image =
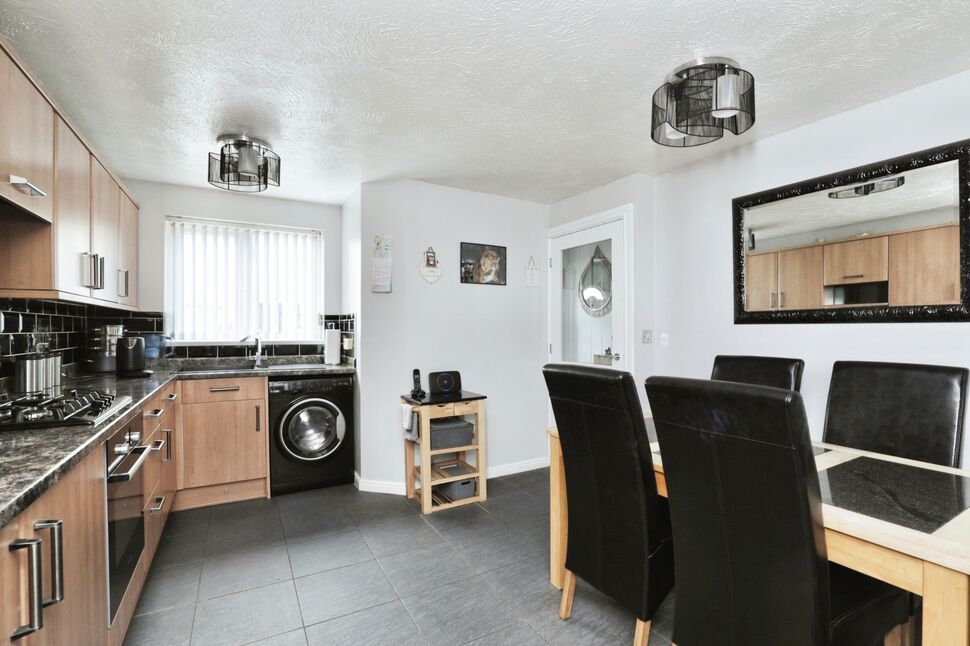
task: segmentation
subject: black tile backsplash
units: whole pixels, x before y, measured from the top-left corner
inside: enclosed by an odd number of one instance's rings
[[[49,349],[63,352],[63,364],[74,363],[83,360],[88,329],[102,325],[123,325],[131,332],[165,332],[162,312],[129,312],[102,306],[30,299],[0,298],[0,314],[2,321],[0,328],[0,360],[37,352],[39,344],[49,344]],[[240,357],[252,354],[254,346],[250,344],[173,346],[169,348],[169,354],[176,357]],[[336,315],[325,315],[325,324],[340,328],[342,339],[352,338],[351,350],[341,349],[343,362],[355,363],[356,337],[356,318],[354,314]],[[274,344],[264,342],[263,351],[266,356],[301,356],[321,355],[325,352],[323,344]],[[0,363],[0,377],[11,370],[9,363]]]

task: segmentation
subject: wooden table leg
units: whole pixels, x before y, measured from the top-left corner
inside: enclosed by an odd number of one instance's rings
[[[407,499],[415,499],[415,485],[413,468],[414,466],[414,449],[415,447],[411,441],[404,439],[405,461],[405,478]]]
[[[432,513],[432,501],[430,439],[430,419],[429,415],[423,412],[420,417],[420,433],[419,442],[420,464],[421,492],[421,506],[423,515]]]
[[[567,537],[567,507],[563,460],[560,443],[557,437],[549,436],[550,470],[550,580],[552,585],[558,589],[563,589],[565,571],[565,561]]]
[[[970,576],[928,562],[924,564],[923,587],[923,624],[922,636],[924,646],[967,646],[970,642]]]

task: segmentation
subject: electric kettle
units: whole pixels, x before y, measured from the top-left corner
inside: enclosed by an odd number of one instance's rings
[[[146,374],[145,365],[145,343],[144,338],[136,336],[118,338],[116,342],[116,371],[118,375],[131,376],[141,376]]]

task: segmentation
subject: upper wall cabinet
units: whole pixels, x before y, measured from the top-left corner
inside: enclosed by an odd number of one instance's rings
[[[733,203],[734,233],[735,323],[798,322],[970,321],[970,140],[925,151],[735,199]]]
[[[120,219],[121,191],[110,175],[96,159],[91,159],[91,250],[95,256],[96,286],[92,296],[98,299],[117,303],[119,299],[119,283],[118,279],[119,261]]]
[[[77,136],[58,117],[56,133],[55,184],[57,188],[55,195],[55,287],[60,290],[81,296],[90,297],[94,279],[94,259],[91,252],[91,155]]]
[[[53,217],[53,200],[54,110],[44,97],[10,58],[0,52],[0,196],[43,219],[51,222]]]
[[[137,306],[138,300],[138,283],[137,278],[138,256],[138,208],[127,195],[119,191],[120,202],[119,223],[118,268],[117,274],[119,303],[124,305]]]
[[[138,207],[116,178],[108,171],[65,115],[39,91],[8,54],[9,46],[0,37],[0,199],[0,225],[0,296],[60,299],[98,304],[106,303],[125,309],[137,309]]]

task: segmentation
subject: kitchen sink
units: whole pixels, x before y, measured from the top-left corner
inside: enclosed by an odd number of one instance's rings
[[[232,372],[253,370],[255,366],[249,365],[240,366],[226,365],[195,365],[191,366],[181,366],[177,372]]]

